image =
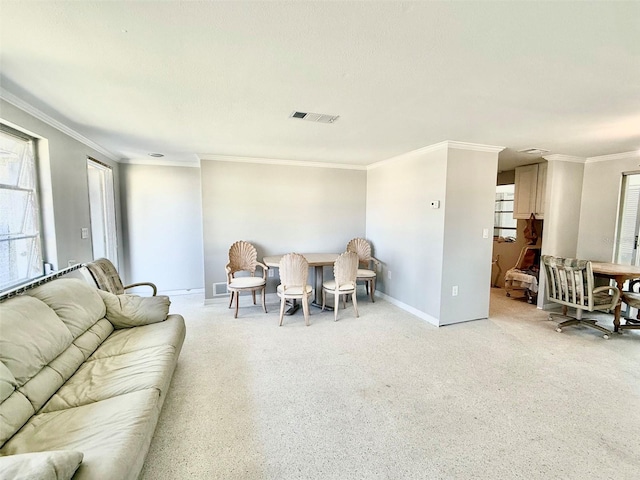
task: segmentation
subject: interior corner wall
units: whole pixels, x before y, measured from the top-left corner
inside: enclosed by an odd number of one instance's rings
[[[205,298],[213,297],[213,283],[226,282],[225,269],[230,245],[237,240],[246,240],[255,245],[260,261],[264,256],[293,252],[344,252],[349,239],[365,235],[366,170],[362,170],[259,163],[212,161],[201,161]],[[277,275],[268,282],[267,292],[274,292],[278,281]]]
[[[628,156],[613,160],[589,161],[584,165],[584,179],[581,199],[582,207],[580,214],[579,232],[577,246],[577,257],[596,261],[611,262],[614,258],[617,215],[620,198],[621,185],[623,173],[639,172],[640,154],[631,151]]]
[[[202,214],[200,184],[200,169],[192,167],[122,164],[121,168],[122,206],[125,228],[123,232],[124,253],[123,266],[120,272],[126,283],[153,282],[160,291],[203,289],[203,269]]]
[[[366,234],[373,246],[374,254],[383,264],[382,271],[378,272],[377,289],[393,299],[419,312],[426,313],[425,320],[437,325],[440,313],[445,207],[444,203],[447,171],[447,151],[445,147],[436,150],[412,152],[370,168],[367,175]],[[431,201],[440,201],[440,208],[431,209]],[[491,181],[495,192],[495,169]]]
[[[544,219],[544,236],[542,244],[542,254],[573,258],[577,256],[577,248],[581,211],[581,199],[583,188],[584,164],[575,162],[553,160],[548,162]]]
[[[489,317],[489,310],[496,178],[498,153],[452,148],[448,148],[446,183],[446,197],[444,201],[444,245],[442,259],[441,304],[439,317],[439,326]],[[452,291],[454,286],[458,287],[457,295],[453,296]]]
[[[118,248],[122,251],[121,222],[119,195],[119,164],[99,152],[7,101],[0,99],[0,115],[1,119],[46,140],[48,154],[48,158],[40,158],[39,162],[45,162],[50,175],[50,184],[43,187],[50,194],[51,204],[42,205],[52,217],[53,231],[45,231],[45,237],[54,236],[50,244],[55,245],[54,251],[46,251],[45,261],[53,264],[55,270],[66,268],[69,262],[79,263],[91,261],[93,257],[91,239],[81,239],[81,228],[91,228],[87,174],[87,158],[92,157],[110,166],[113,171],[115,196],[116,226],[118,233]]]

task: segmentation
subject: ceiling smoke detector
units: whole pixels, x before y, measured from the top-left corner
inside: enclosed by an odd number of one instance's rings
[[[300,119],[314,122],[325,123],[334,123],[339,117],[339,115],[334,115],[322,114],[306,112],[294,111],[290,116],[290,118]]]
[[[550,151],[548,150],[537,148],[525,148],[527,149],[518,150],[519,153],[523,153],[533,155],[541,155]]]

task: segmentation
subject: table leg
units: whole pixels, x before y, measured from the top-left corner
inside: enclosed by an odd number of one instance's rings
[[[322,308],[322,297],[323,275],[323,266],[315,266],[315,283],[314,287],[315,291],[315,297],[311,304],[313,306],[318,308]],[[334,310],[330,305],[325,306],[325,310]]]
[[[621,310],[622,300],[620,300],[614,310],[614,332],[619,332],[621,314]],[[624,278],[615,278],[616,284],[619,290],[622,292],[623,287],[625,280]]]

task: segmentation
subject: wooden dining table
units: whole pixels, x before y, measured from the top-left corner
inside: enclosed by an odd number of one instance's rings
[[[638,278],[640,278],[640,266],[626,265],[613,263],[599,262],[595,262],[591,262],[593,274],[600,277],[607,278],[615,280],[617,288],[622,292],[623,286],[626,281]],[[621,302],[619,302],[614,311],[614,333],[619,331],[621,312]]]
[[[314,299],[311,304],[316,307],[322,308],[322,300],[321,293],[323,282],[323,270],[325,266],[333,266],[336,260],[340,254],[336,253],[302,253],[310,267],[314,267],[315,273],[314,285],[315,295]],[[265,256],[262,261],[269,267],[273,267],[278,268],[280,261],[284,254],[280,255]],[[333,310],[330,306],[326,306],[326,310]],[[296,308],[295,308],[288,314],[295,313]]]

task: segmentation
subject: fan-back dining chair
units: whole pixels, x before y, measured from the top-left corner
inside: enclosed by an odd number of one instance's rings
[[[365,238],[354,238],[348,242],[347,249],[348,252],[355,252],[358,256],[358,260],[357,281],[361,281],[365,283],[365,287],[367,292],[370,296],[371,301],[375,303],[374,296],[377,276],[376,272],[379,268],[380,262],[370,254],[372,253],[370,244]]]
[[[308,262],[304,256],[296,253],[290,253],[283,256],[279,264],[279,274],[281,282],[277,289],[277,294],[281,299],[279,322],[280,327],[283,323],[284,312],[287,299],[294,300],[301,300],[306,325],[309,326],[309,302],[312,297],[313,287],[307,283],[309,267]]]
[[[105,258],[101,258],[84,264],[99,289],[105,291],[118,295],[124,294],[126,290],[140,286],[149,286],[152,290],[152,295],[156,297],[157,291],[156,285],[150,282],[140,282],[124,286],[122,281],[115,267],[111,261]]]
[[[581,318],[584,311],[592,312],[596,310],[604,311],[612,310],[617,306],[620,299],[620,290],[613,286],[606,286],[594,287],[594,279],[591,262],[572,258],[566,258],[543,255],[542,262],[545,272],[547,283],[546,289],[549,300],[562,305],[562,314],[550,313],[549,320],[560,317],[568,319],[557,324],[556,330],[560,333],[565,326],[576,325],[584,325],[604,333],[603,337],[608,340],[611,331],[597,324],[596,320]],[[568,306],[576,309],[576,317],[571,317],[567,315]]]
[[[625,324],[619,326],[619,331],[625,330],[640,329],[640,293],[638,290],[640,287],[640,280],[636,279],[629,282],[628,290],[621,293],[622,301],[629,307],[639,309],[636,318],[637,319],[625,318]]]
[[[231,307],[235,298],[235,311],[234,318],[237,318],[239,306],[239,297],[241,292],[246,291],[251,291],[254,305],[256,304],[256,291],[262,291],[262,306],[265,313],[267,313],[265,297],[266,293],[267,275],[268,267],[257,260],[257,252],[255,248],[251,243],[244,241],[237,241],[230,246],[229,253],[229,261],[225,267],[227,278],[227,287],[230,293],[229,309]],[[254,276],[258,266],[262,271],[262,276]]]
[[[326,305],[326,294],[331,292],[334,296],[334,321],[337,321],[339,302],[341,296],[343,300],[343,308],[346,308],[345,298],[350,294],[357,318],[359,315],[357,307],[356,290],[356,284],[358,268],[358,256],[356,252],[348,251],[340,255],[336,260],[334,264],[334,280],[330,280],[323,283],[322,300],[322,310],[324,310]]]

